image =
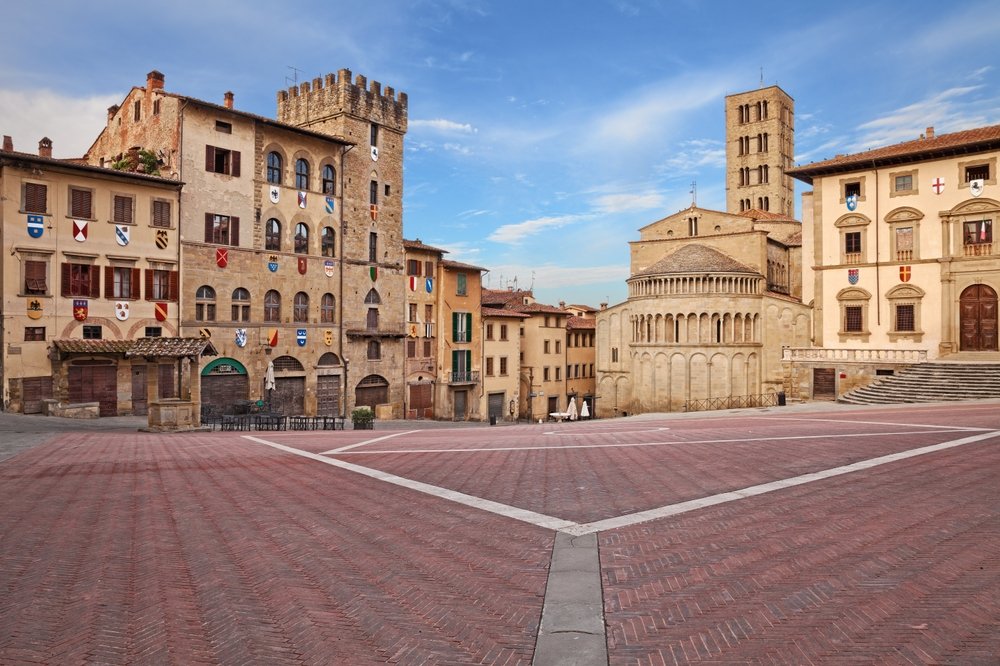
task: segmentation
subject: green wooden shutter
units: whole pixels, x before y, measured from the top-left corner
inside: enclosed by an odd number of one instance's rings
[[[452,341],[455,342],[459,341],[459,313],[453,311],[452,316]]]

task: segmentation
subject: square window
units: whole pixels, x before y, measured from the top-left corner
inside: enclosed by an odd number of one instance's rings
[[[862,306],[850,305],[844,307],[844,313],[845,319],[844,326],[844,330],[848,332],[863,332],[863,313]]]
[[[967,166],[965,169],[965,182],[967,183],[973,180],[981,179],[986,180],[990,180],[990,171],[989,164],[979,164],[977,165]]]
[[[169,201],[161,200],[154,200],[152,203],[152,226],[156,227],[167,228],[171,227],[171,206]]]
[[[42,261],[27,260],[23,262],[25,282],[24,285],[24,293],[32,295],[42,295],[47,294],[47,262]]]
[[[909,174],[905,175],[896,176],[894,182],[894,190],[897,192],[911,191],[913,188],[913,176]]]
[[[75,218],[88,219],[92,219],[93,208],[92,203],[92,191],[84,189],[71,187],[69,190],[69,200],[70,216]]]
[[[232,132],[232,124],[228,122],[217,120],[215,126],[216,131],[224,133],[231,134]]]
[[[992,243],[992,220],[981,220],[977,221],[965,222],[963,225],[963,245],[975,245]]]
[[[125,195],[113,195],[112,210],[113,221],[118,224],[132,224],[134,221],[133,210],[134,212],[134,201],[133,197]]]
[[[23,189],[22,211],[30,213],[47,213],[47,186],[43,184],[33,183],[25,183]]]
[[[25,327],[24,332],[24,341],[45,341],[45,327]]]
[[[844,194],[845,198],[849,196],[861,196],[861,185],[860,181],[852,181],[844,184]]]
[[[162,327],[151,327],[145,327],[144,333],[145,337],[162,337]]]
[[[895,309],[895,330],[902,332],[915,332],[915,309],[913,304],[898,304]]]
[[[848,254],[855,254],[861,252],[861,232],[849,232],[844,234],[845,244],[845,252]]]
[[[82,330],[83,339],[102,339],[102,326],[83,326],[83,332]]]

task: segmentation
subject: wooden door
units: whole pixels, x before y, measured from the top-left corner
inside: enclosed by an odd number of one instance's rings
[[[42,412],[42,400],[53,398],[53,393],[52,388],[53,384],[51,375],[42,377],[27,377],[22,380],[22,410],[24,414],[34,414]]]
[[[275,381],[275,386],[271,398],[272,409],[286,415],[300,415],[304,413],[305,377],[278,377]]]
[[[998,323],[997,308],[997,294],[993,289],[986,285],[979,284],[970,286],[962,292],[960,299],[960,351],[996,351],[998,347],[997,327]]]
[[[117,416],[117,368],[113,365],[74,365],[69,368],[69,399],[71,403],[92,402],[99,402],[100,416]]]
[[[143,365],[133,365],[131,378],[132,394],[132,415],[143,416],[148,414],[147,375],[147,366]]]
[[[813,368],[813,399],[836,399],[835,368]]]
[[[504,416],[504,403],[505,393],[493,393],[488,395],[488,415],[491,419],[502,420]]]
[[[410,418],[420,419],[433,417],[432,384],[427,383],[423,384],[415,384],[409,386],[409,410]]]
[[[340,407],[340,392],[341,377],[338,375],[321,375],[317,377],[317,415],[326,416],[338,416],[341,414]]]

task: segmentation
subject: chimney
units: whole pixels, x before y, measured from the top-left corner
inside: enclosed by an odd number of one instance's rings
[[[38,155],[41,157],[48,158],[52,158],[52,141],[47,137],[43,137],[38,144]]]
[[[107,108],[107,118],[109,124],[119,109],[119,105],[113,105]]]
[[[3,135],[3,151],[9,152],[13,152],[13,143],[11,135]]]
[[[224,106],[228,109],[233,109],[234,95],[232,91],[228,91],[224,93]]]
[[[565,309],[565,301],[560,300],[558,303],[560,309]]]
[[[934,137],[934,127],[929,125],[926,129],[925,134],[927,139],[933,139]]]
[[[154,90],[161,90],[164,86],[164,75],[155,69],[147,74],[147,92]]]
[[[608,306],[608,303],[606,302],[602,302],[598,305],[600,306],[600,310],[606,310]]]

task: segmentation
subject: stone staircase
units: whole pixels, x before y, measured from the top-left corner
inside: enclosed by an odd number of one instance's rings
[[[882,377],[870,384],[850,391],[839,397],[838,402],[853,404],[877,404],[975,400],[1000,397],[1000,362],[965,362],[949,360],[923,363],[908,367],[896,375]]]

